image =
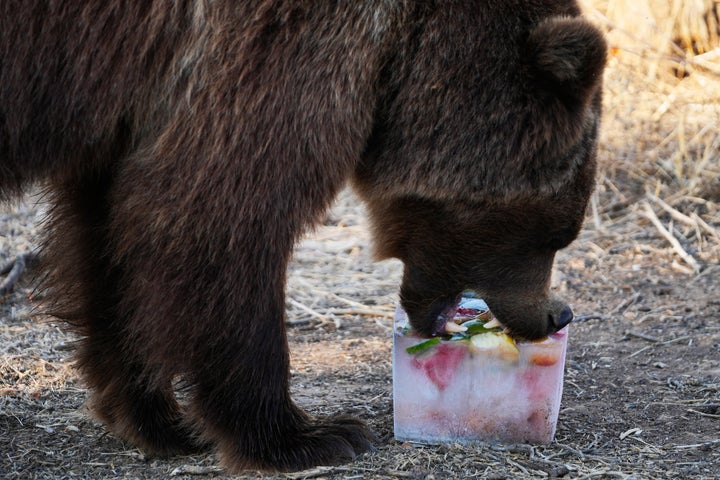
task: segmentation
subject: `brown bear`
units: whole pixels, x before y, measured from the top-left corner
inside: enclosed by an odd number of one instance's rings
[[[575,0],[474,2],[226,0],[59,2],[10,0],[0,3],[0,198],[9,199],[33,182],[43,181],[52,206],[43,255],[50,312],[72,324],[80,336],[76,363],[92,392],[92,408],[113,432],[150,454],[165,455],[213,445],[231,469],[256,468],[286,470],[342,461],[370,448],[374,437],[362,422],[351,417],[311,418],[288,396],[289,362],[284,319],[284,286],[288,261],[298,237],[320,218],[338,191],[349,181],[368,204],[380,256],[396,256],[406,264],[400,297],[416,329],[436,334],[464,288],[483,294],[499,319],[518,337],[540,338],[570,322],[573,313],[563,303],[548,296],[548,278],[554,253],[576,237],[593,184],[605,44],[601,34],[581,18]],[[181,409],[173,394],[178,378],[188,387],[190,405]]]

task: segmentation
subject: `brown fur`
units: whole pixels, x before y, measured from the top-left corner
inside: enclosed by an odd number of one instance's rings
[[[54,314],[71,322],[81,334],[77,363],[93,394],[92,403],[98,416],[116,433],[151,454],[167,455],[214,444],[230,468],[298,469],[347,459],[371,447],[372,435],[360,421],[348,417],[310,418],[288,397],[289,361],[283,321],[286,266],[297,238],[320,217],[338,191],[350,178],[368,204],[377,226],[379,253],[401,257],[407,265],[401,295],[418,329],[431,331],[436,298],[452,296],[468,286],[486,291],[493,310],[521,335],[535,338],[548,332],[547,278],[554,251],[574,239],[591,189],[604,45],[598,32],[581,20],[555,16],[578,15],[574,2],[404,2],[232,1],[56,2],[10,0],[0,3],[0,199],[16,195],[32,181],[45,180],[53,207],[44,253]],[[181,377],[192,395],[188,413],[174,399],[173,382]],[[541,319],[519,320],[526,307],[537,308]]]

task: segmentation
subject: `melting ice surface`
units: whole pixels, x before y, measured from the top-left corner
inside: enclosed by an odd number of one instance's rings
[[[423,339],[408,331],[407,315],[399,306],[395,316],[393,360],[394,428],[396,440],[424,443],[460,442],[550,443],[554,436],[562,393],[564,365],[567,341],[567,327],[542,342],[518,342],[519,358],[515,362],[486,353],[473,353],[468,341],[443,341],[421,353],[409,354],[406,348],[420,343]],[[479,299],[463,299],[459,308],[487,310],[485,303]]]

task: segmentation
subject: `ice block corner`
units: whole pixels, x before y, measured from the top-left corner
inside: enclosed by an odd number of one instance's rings
[[[394,431],[396,440],[432,444],[450,442],[469,443],[490,442],[547,444],[553,440],[557,422],[563,385],[563,375],[568,333],[567,327],[541,342],[514,342],[499,332],[493,334],[479,326],[473,330],[479,318],[488,318],[487,307],[482,300],[463,298],[455,320],[469,330],[444,337],[422,338],[412,333],[405,313],[399,305],[395,316],[393,334],[393,383]]]

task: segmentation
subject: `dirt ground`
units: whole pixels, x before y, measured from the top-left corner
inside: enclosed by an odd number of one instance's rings
[[[313,414],[351,413],[366,420],[380,438],[376,450],[348,464],[283,475],[262,475],[256,472],[229,478],[212,454],[164,459],[145,458],[140,452],[107,433],[87,412],[84,403],[87,393],[72,367],[72,337],[54,320],[33,313],[38,301],[32,294],[32,265],[11,293],[0,299],[0,479],[151,478],[201,479],[206,478],[448,479],[467,478],[506,479],[565,478],[576,479],[720,479],[720,126],[720,75],[703,69],[675,81],[647,76],[650,66],[639,71],[634,57],[647,58],[612,36],[613,54],[607,75],[606,118],[600,153],[601,169],[585,228],[576,242],[559,254],[552,288],[570,300],[578,318],[571,327],[562,403],[555,441],[549,445],[422,446],[394,441],[392,427],[391,328],[402,266],[398,261],[373,262],[363,209],[352,194],[344,191],[322,227],[298,245],[290,272],[287,306],[288,330],[292,352],[292,387],[296,401]],[[29,199],[0,209],[0,265],[37,247],[44,206]]]

